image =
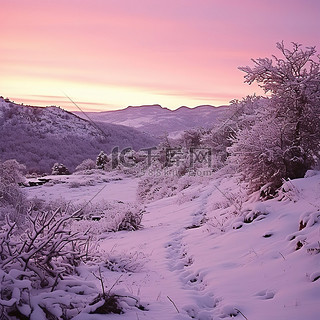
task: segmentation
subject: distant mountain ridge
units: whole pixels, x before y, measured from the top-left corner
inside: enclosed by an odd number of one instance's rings
[[[84,160],[89,158],[95,159],[100,151],[102,150],[108,153],[115,147],[123,148],[130,147],[137,150],[145,147],[149,147],[157,145],[158,141],[146,134],[129,127],[119,125],[87,121],[72,113],[55,106],[47,107],[42,107],[26,106],[14,103],[0,96],[0,160],[15,159],[26,165],[29,171],[44,172],[50,172],[52,167],[55,162],[59,162],[65,164],[71,171]]]
[[[88,117],[94,121],[99,121],[107,123],[117,124],[132,127],[142,132],[145,132],[154,136],[158,137],[166,133],[174,135],[176,133],[193,128],[200,127],[210,128],[221,118],[225,115],[228,109],[228,106],[215,107],[210,105],[203,105],[193,108],[183,106],[175,110],[171,110],[163,107],[157,104],[152,105],[130,106],[124,109],[99,112],[86,112],[85,115],[80,112],[76,112],[74,113],[84,118]]]

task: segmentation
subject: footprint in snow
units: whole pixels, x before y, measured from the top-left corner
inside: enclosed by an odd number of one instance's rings
[[[265,300],[273,299],[275,295],[275,292],[268,290],[263,290],[259,292],[254,295],[256,296],[260,299]]]
[[[198,291],[203,291],[206,287],[207,286],[203,279],[203,277],[201,274],[197,273],[192,273],[188,271],[186,271],[182,273],[180,278],[182,282],[186,285],[186,288],[191,288]]]

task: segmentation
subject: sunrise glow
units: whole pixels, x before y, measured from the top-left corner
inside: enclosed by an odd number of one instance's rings
[[[150,0],[93,0],[50,1],[34,0],[26,1],[20,0],[6,1],[0,0],[0,95],[25,104],[45,106],[55,104],[70,110],[76,109],[64,95],[69,96],[85,110],[109,110],[123,108],[129,105],[158,104],[173,109],[183,105],[192,107],[203,104],[219,105],[228,104],[231,99],[244,97],[255,92],[262,93],[257,87],[251,87],[243,83],[243,74],[236,67],[250,64],[250,58],[265,57],[276,52],[276,41],[299,42],[306,46],[313,45],[320,47],[319,33],[320,27],[320,2],[316,0],[255,1],[187,0],[162,1]]]

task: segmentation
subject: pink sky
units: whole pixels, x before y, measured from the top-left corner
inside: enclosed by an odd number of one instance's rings
[[[269,57],[276,52],[275,43],[284,40],[289,46],[291,41],[298,42],[306,46],[315,45],[320,52],[320,0],[271,0],[267,1],[247,0],[67,0],[14,0],[8,1],[0,0],[0,95],[25,104],[42,105],[59,105],[70,110],[76,109],[65,97],[64,92],[86,110],[109,110],[134,105],[158,103],[173,110],[183,104],[191,107],[202,104],[221,105],[255,92],[262,93],[256,86],[249,86],[243,83],[243,73],[236,67],[251,64],[250,58]]]

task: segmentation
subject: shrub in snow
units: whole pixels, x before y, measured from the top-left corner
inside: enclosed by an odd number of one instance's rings
[[[26,168],[15,160],[8,160],[3,162],[0,161],[0,220],[3,220],[6,215],[10,216],[14,221],[18,222],[20,214],[25,212],[26,208],[25,203],[25,194],[19,186],[19,184],[23,183],[25,179],[22,174],[25,169]]]
[[[72,181],[74,182],[70,182],[69,185],[70,188],[79,188],[81,185],[81,183],[76,181]]]
[[[0,304],[2,308],[3,315],[9,318],[11,315],[15,315],[19,318],[28,317],[37,310],[36,303],[32,296],[32,290],[50,287],[52,292],[59,282],[69,275],[73,273],[83,257],[86,256],[87,238],[77,233],[71,232],[70,227],[70,220],[74,219],[78,214],[77,212],[71,215],[62,213],[57,210],[54,212],[51,211],[45,212],[32,211],[27,214],[23,229],[19,228],[17,224],[10,222],[8,218],[0,230],[0,256],[1,278],[1,297]]]
[[[19,183],[23,183],[25,179],[21,173],[25,170],[25,166],[21,165],[15,160],[9,160],[2,162],[0,160],[0,205],[8,204],[16,206],[17,202],[21,202],[22,194],[21,190],[18,185]]]
[[[77,166],[75,170],[76,172],[79,171],[91,170],[96,169],[96,163],[91,159],[87,159],[83,161],[82,162],[82,163]]]
[[[138,196],[140,200],[150,201],[172,196],[188,188],[193,184],[206,181],[212,177],[213,173],[224,166],[227,152],[226,149],[230,142],[227,138],[230,133],[223,132],[222,128],[217,128],[210,130],[200,129],[186,130],[178,140],[172,140],[167,137],[161,142],[157,150],[153,152],[149,166],[143,170],[144,174],[139,183],[138,190]],[[225,143],[219,144],[223,141]]]
[[[113,232],[125,230],[130,231],[138,230],[141,226],[141,223],[144,212],[144,208],[133,203],[113,202],[103,202],[94,206],[92,205],[81,206],[80,209],[82,219],[73,222],[72,228],[74,231],[83,233],[87,232],[94,235],[99,235],[105,232]]]
[[[277,46],[283,57],[279,58],[273,56],[273,60],[268,58],[253,60],[254,67],[243,67],[239,68],[246,73],[244,81],[250,84],[256,81],[265,91],[271,94],[267,107],[263,112],[258,115],[258,119],[250,129],[241,130],[233,141],[233,145],[229,150],[233,156],[231,161],[236,162],[244,175],[244,179],[248,181],[252,190],[256,190],[267,182],[271,182],[275,188],[280,186],[283,178],[300,178],[316,163],[320,149],[320,124],[319,120],[320,112],[320,58],[316,52],[315,47],[301,48],[301,44],[293,43],[293,49],[286,49],[283,43],[278,43]]]
[[[145,173],[147,174],[139,181],[138,188],[138,196],[139,200],[145,201],[149,201],[161,199],[167,197],[171,197],[188,188],[195,183],[198,183],[202,180],[199,177],[186,174],[182,176],[179,173],[176,169],[158,169]],[[146,176],[149,174],[151,176]]]
[[[48,285],[52,286],[57,276],[70,273],[79,262],[83,255],[83,248],[86,243],[86,238],[70,230],[70,221],[79,215],[77,211],[74,215],[64,214],[60,214],[59,209],[54,212],[29,212],[26,217],[25,224],[23,230],[19,229],[15,223],[11,223],[8,219],[1,229],[1,240],[0,247],[1,253],[0,264],[3,270],[9,270],[12,268],[31,271],[39,281],[39,285],[43,287]]]
[[[300,192],[298,188],[293,184],[291,180],[287,180],[289,181],[283,181],[283,184],[279,190],[278,194],[280,199],[283,200],[288,200],[296,202],[299,198],[299,194]]]
[[[77,316],[86,319],[89,314],[118,313],[124,313],[125,309],[132,308],[145,309],[140,304],[138,299],[125,293],[115,292],[109,288],[101,294],[95,284],[89,281],[83,281],[81,274],[85,268],[84,262],[90,261],[90,270],[94,271],[98,256],[93,251],[90,231],[95,232],[91,226],[86,225],[80,230],[75,230],[74,225],[87,208],[86,214],[92,214],[105,213],[109,218],[107,228],[115,230],[126,229],[133,230],[140,226],[142,211],[132,204],[114,203],[104,207],[102,211],[95,206],[95,211],[87,207],[77,211],[68,203],[59,201],[47,204],[36,199],[30,202],[31,208],[25,216],[24,224],[19,225],[11,221],[6,213],[5,219],[0,228],[0,302],[1,318],[6,319],[35,319],[39,320],[54,319],[71,319]],[[141,265],[133,259],[136,255],[132,255],[133,260],[125,264],[129,270],[137,270]],[[101,232],[101,221],[90,221],[95,223],[95,227]]]
[[[57,163],[55,163],[52,168],[52,175],[69,175],[70,173],[68,169],[67,169],[65,165]]]
[[[125,273],[129,272],[131,273],[140,272],[142,271],[144,266],[147,261],[147,259],[146,255],[142,252],[137,252],[126,254],[128,253],[122,253],[110,252],[107,256],[106,263],[105,261],[104,267],[105,267],[111,271],[113,271]]]
[[[110,314],[112,313],[117,314],[121,314],[124,312],[119,304],[118,298],[116,295],[112,294],[107,294],[103,293],[105,294],[99,294],[89,305],[93,306],[91,311],[88,313],[93,314]]]
[[[142,310],[147,310],[140,302],[138,298],[127,294],[123,292],[116,293],[106,292],[103,285],[102,278],[98,277],[102,284],[103,292],[96,297],[95,298],[84,311],[90,314],[123,314],[125,309],[129,309],[136,308]]]
[[[141,223],[143,214],[143,211],[139,210],[139,212],[132,212],[132,210],[126,210],[126,211],[123,215],[120,223],[118,227],[118,231],[127,230],[131,231],[139,229],[141,227]]]

